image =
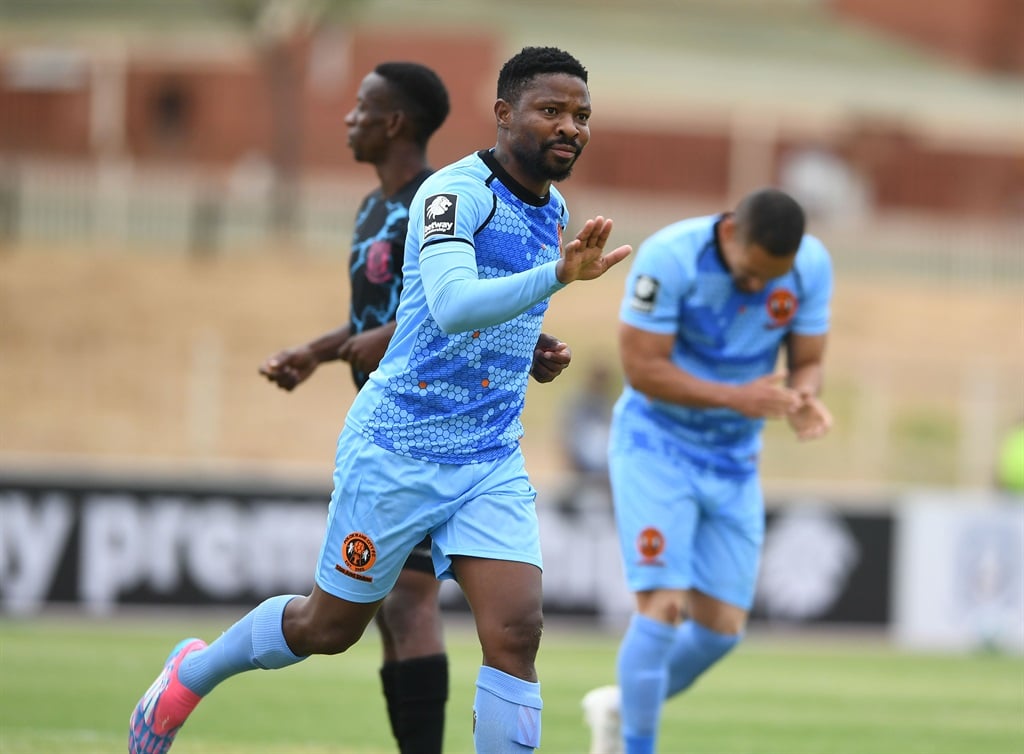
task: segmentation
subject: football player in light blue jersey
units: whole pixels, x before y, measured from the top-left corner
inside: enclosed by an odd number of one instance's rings
[[[587,220],[573,239],[561,246],[569,214],[551,182],[566,179],[588,140],[591,108],[586,69],[570,54],[551,47],[528,47],[506,62],[499,75],[495,108],[497,139],[494,149],[475,153],[427,178],[411,203],[396,330],[381,361],[354,402],[338,441],[333,493],[313,590],[308,596],[284,595],[266,600],[208,646],[200,639],[185,639],[172,650],[162,672],[137,705],[130,722],[129,754],[165,753],[192,709],[221,681],[246,670],[287,667],[312,654],[338,654],[359,640],[416,544],[430,534],[435,576],[457,579],[473,611],[483,655],[474,704],[474,740],[477,751],[499,754],[533,751],[540,743],[541,696],[535,665],[542,627],[541,561],[534,490],[527,477],[519,444],[521,412],[529,376],[549,382],[570,362],[569,347],[539,330],[549,297],[571,282],[598,278],[632,251],[628,245],[604,253],[613,222],[600,216]]]
[[[609,456],[615,513],[628,587],[636,596],[636,609],[619,649],[617,686],[596,688],[584,698],[584,710],[593,729],[592,754],[649,754],[654,752],[663,701],[688,688],[698,676],[739,643],[753,599],[763,536],[764,507],[757,465],[765,419],[786,419],[800,440],[820,437],[829,430],[833,419],[819,398],[832,292],[832,270],[828,252],[818,239],[805,234],[804,212],[797,202],[780,190],[762,189],[743,198],[733,213],[685,220],[661,229],[641,245],[629,275],[620,314],[620,349],[626,384],[614,411]],[[785,367],[777,372],[780,351],[785,353]]]

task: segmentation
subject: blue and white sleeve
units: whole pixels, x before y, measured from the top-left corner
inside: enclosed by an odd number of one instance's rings
[[[467,240],[455,239],[438,243],[420,261],[420,272],[428,307],[433,318],[446,334],[475,330],[499,324],[513,319],[565,286],[556,279],[556,260],[526,271],[499,278],[482,279],[478,278],[474,248]]]

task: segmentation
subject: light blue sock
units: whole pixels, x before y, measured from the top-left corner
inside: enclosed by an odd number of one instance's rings
[[[716,632],[690,620],[680,625],[676,631],[675,640],[670,652],[669,663],[669,675],[666,698],[676,695],[689,687],[701,674],[738,644],[743,635],[730,635]]]
[[[475,751],[490,754],[520,754],[533,751],[540,746],[542,701],[540,694],[540,684],[525,681],[488,666],[481,666],[476,683],[477,690],[474,702],[474,735]]]
[[[618,679],[621,692],[621,719],[626,754],[654,754],[661,709],[664,701],[668,678],[667,660],[675,635],[675,627],[639,614],[634,614],[620,645],[617,662]]]
[[[255,669],[274,669],[286,667],[306,658],[294,655],[288,647],[283,634],[282,622],[285,606],[297,595],[282,595],[266,600],[229,628],[216,640],[206,648],[186,655],[179,668],[179,678],[186,687],[201,696],[205,695],[223,680],[239,673]]]

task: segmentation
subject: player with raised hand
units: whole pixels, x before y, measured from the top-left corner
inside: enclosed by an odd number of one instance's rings
[[[482,651],[473,712],[475,750],[495,754],[530,752],[540,745],[542,703],[535,662],[542,631],[541,553],[535,499],[519,444],[523,429],[520,419],[530,373],[537,373],[537,357],[549,358],[545,373],[557,374],[572,355],[562,344],[541,340],[541,324],[551,296],[573,281],[595,279],[631,253],[627,245],[605,252],[612,221],[594,217],[563,250],[561,239],[569,219],[564,199],[552,183],[567,178],[590,137],[591,104],[586,70],[572,55],[553,47],[527,47],[507,61],[498,75],[495,146],[469,155],[427,177],[412,200],[395,332],[379,365],[355,399],[339,438],[327,526],[311,594],[274,596],[251,611],[207,647],[200,639],[185,640],[172,650],[165,667],[130,717],[129,754],[162,754],[200,700],[224,680],[247,670],[283,668],[314,654],[339,654],[358,641],[393,586],[410,551],[429,533],[436,576],[456,579],[471,606]]]

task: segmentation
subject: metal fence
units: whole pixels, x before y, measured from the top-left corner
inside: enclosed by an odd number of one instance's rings
[[[0,243],[19,244],[73,243],[191,254],[251,253],[285,243],[310,253],[335,252],[347,242],[354,210],[368,188],[365,179],[354,181],[336,177],[307,180],[295,191],[291,227],[275,226],[275,195],[268,180],[253,180],[247,184],[198,172],[167,169],[137,169],[128,164],[103,166],[29,161],[0,165]],[[810,224],[813,231],[827,241],[838,270],[848,273],[912,275],[950,281],[992,284],[1024,280],[1024,215],[1016,223],[950,217],[888,216],[845,221],[841,218]],[[588,217],[591,205],[600,213],[614,213],[621,238],[641,239],[661,226],[688,215],[722,209],[687,197],[641,196],[624,192],[575,190],[571,185],[564,189],[573,205],[574,217]]]

